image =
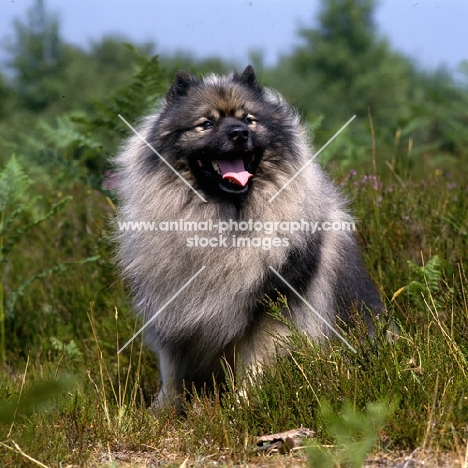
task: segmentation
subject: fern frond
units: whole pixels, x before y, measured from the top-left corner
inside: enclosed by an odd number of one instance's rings
[[[31,184],[31,181],[18,162],[14,154],[8,162],[2,172],[0,172],[0,212],[5,211],[11,206],[24,194]]]

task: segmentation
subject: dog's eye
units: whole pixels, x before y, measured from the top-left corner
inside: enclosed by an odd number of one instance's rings
[[[249,116],[246,116],[244,119],[244,123],[248,125],[252,124],[255,121],[253,117]]]
[[[206,120],[199,125],[205,130],[211,128],[215,125],[214,124],[211,120]]]

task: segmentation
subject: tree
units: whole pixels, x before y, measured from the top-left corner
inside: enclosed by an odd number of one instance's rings
[[[2,74],[0,72],[0,101],[2,104],[0,107],[0,120],[6,119],[9,116],[13,109],[13,91],[11,87],[7,82]]]
[[[378,37],[373,19],[375,0],[328,0],[323,3],[322,9],[319,14],[319,26],[315,29],[302,29],[299,33],[305,43],[297,48],[290,57],[283,58],[280,69],[291,70],[295,77],[285,89],[286,94],[299,105],[308,118],[313,119],[322,113],[325,117],[324,122],[325,128],[332,129],[347,121],[354,114],[367,121],[368,108],[370,108],[376,128],[387,126],[395,128],[399,119],[405,114],[411,67],[407,60],[403,57],[391,52],[387,42]],[[279,79],[285,82],[284,76],[279,73]]]
[[[12,57],[11,65],[15,73],[15,87],[24,107],[36,112],[44,110],[48,104],[58,98],[59,92],[55,79],[60,73],[63,66],[63,45],[60,38],[58,21],[55,15],[46,13],[43,0],[37,0],[29,11],[27,23],[16,20],[14,24],[16,35],[16,41],[9,47]]]

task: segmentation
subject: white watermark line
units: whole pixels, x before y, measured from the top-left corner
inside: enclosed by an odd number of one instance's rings
[[[296,174],[283,185],[281,189],[274,194],[268,201],[270,204],[293,180],[317,157],[341,132],[356,118],[355,114],[351,119],[338,130],[328,141],[318,152],[313,155],[313,158],[308,161],[303,167],[298,170]]]
[[[196,195],[204,202],[207,203],[207,201],[188,181],[157,151],[123,116],[118,113],[118,117],[138,136],[157,156],[177,175]]]
[[[167,302],[152,316],[150,320],[147,321],[145,325],[140,328],[132,337],[127,343],[118,350],[117,354],[119,354],[139,335],[158,315],[161,312],[185,289],[207,266],[202,266],[179,290],[173,295],[171,299]]]
[[[341,340],[355,353],[357,353],[356,349],[327,321],[312,305],[308,303],[296,289],[281,275],[271,266],[268,267],[296,294],[298,298],[302,300],[308,307],[317,317],[321,321]]]

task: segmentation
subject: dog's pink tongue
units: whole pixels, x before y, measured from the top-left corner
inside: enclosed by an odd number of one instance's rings
[[[217,164],[222,174],[223,179],[228,179],[237,184],[243,187],[247,184],[248,180],[254,175],[245,170],[244,166],[244,162],[240,158],[235,160],[219,160],[215,161]]]

